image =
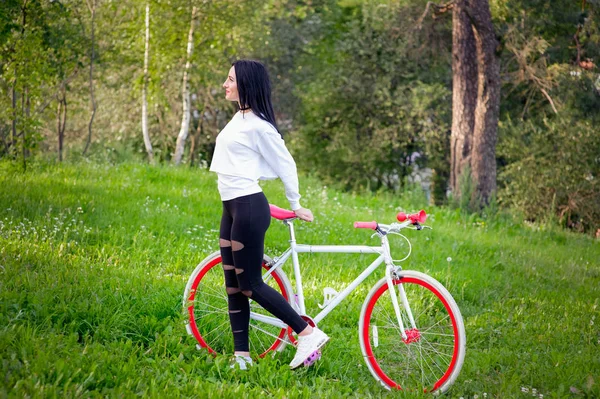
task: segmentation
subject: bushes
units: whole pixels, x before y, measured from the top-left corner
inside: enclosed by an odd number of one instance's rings
[[[527,218],[539,221],[546,221],[550,218],[557,217],[561,224],[578,231],[588,231],[595,232],[600,226],[600,134],[598,134],[598,121],[587,119],[580,119],[575,115],[561,115],[554,118],[548,118],[538,122],[532,121],[505,121],[500,125],[501,139],[498,155],[510,161],[501,171],[499,176],[502,188],[499,193],[499,199],[502,204],[514,207],[523,212]]]

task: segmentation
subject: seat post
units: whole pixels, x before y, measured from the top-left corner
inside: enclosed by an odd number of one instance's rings
[[[289,241],[290,243],[294,243],[296,242],[294,228],[292,219],[288,219],[284,220],[284,222],[288,227],[290,235],[290,239]]]
[[[290,234],[290,247],[292,252],[291,254],[294,272],[294,276],[296,281],[296,303],[292,305],[297,307],[298,312],[302,315],[306,314],[303,291],[302,283],[302,279],[300,271],[300,267],[298,259],[298,255],[296,251],[296,242],[293,224],[293,219],[287,219],[284,221],[288,226]]]

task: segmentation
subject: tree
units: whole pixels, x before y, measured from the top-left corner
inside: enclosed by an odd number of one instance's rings
[[[194,5],[192,12],[191,23],[188,36],[187,47],[187,53],[185,69],[184,69],[182,90],[183,110],[181,129],[177,139],[175,155],[173,161],[175,165],[179,165],[183,155],[185,144],[189,131],[191,113],[190,108],[190,94],[188,82],[188,76],[191,65],[191,59],[193,48],[193,36],[196,19],[197,9]]]
[[[473,145],[471,165],[472,175],[475,185],[475,194],[484,204],[488,204],[496,189],[496,149],[500,96],[500,69],[497,49],[499,44],[494,32],[488,0],[473,0],[468,10],[469,17],[473,26],[477,50],[478,80],[477,105],[475,111],[475,122],[473,132]]]
[[[497,136],[500,96],[500,71],[497,53],[498,42],[494,32],[488,0],[456,0],[454,4],[453,19],[453,115],[451,143],[451,188],[456,197],[461,195],[459,186],[460,176],[469,167],[475,188],[472,200],[487,205],[496,188],[496,166],[495,151]]]
[[[452,40],[452,76],[453,80],[452,95],[452,119],[451,142],[451,163],[450,186],[455,196],[460,196],[460,189],[459,178],[465,169],[470,166],[477,97],[478,75],[475,36],[467,13],[464,6],[464,1],[453,7]]]
[[[148,131],[148,118],[147,113],[148,103],[147,99],[148,83],[149,44],[150,34],[149,23],[150,25],[150,5],[148,1],[146,5],[145,32],[145,42],[143,86],[142,93],[142,129],[143,139],[150,163],[154,161],[152,145],[150,139]]]

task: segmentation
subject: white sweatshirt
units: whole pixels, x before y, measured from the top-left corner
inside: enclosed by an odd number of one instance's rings
[[[218,173],[218,187],[222,202],[242,196],[262,192],[257,180],[264,180],[280,178],[284,184],[286,196],[293,211],[301,208],[298,179],[296,165],[283,140],[275,128],[268,122],[263,120],[250,111],[244,114],[237,112],[232,119],[218,135],[210,171]]]

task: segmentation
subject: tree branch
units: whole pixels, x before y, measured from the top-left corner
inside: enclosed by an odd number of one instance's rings
[[[555,114],[558,114],[558,112],[556,108],[552,99],[544,88],[540,88],[541,91],[548,100],[550,103]]]
[[[416,26],[416,30],[421,30],[424,19],[427,15],[429,11],[430,6],[433,6],[435,9],[434,13],[432,17],[434,19],[452,9],[454,8],[455,1],[453,0],[445,4],[439,5],[429,1],[428,2],[424,11],[422,15],[418,20]]]
[[[38,114],[43,112],[53,100],[57,99],[57,98],[60,93],[60,91],[76,77],[77,77],[80,71],[76,66],[71,75],[66,78],[51,90],[51,92],[54,91],[54,94],[48,96],[43,104],[36,108],[35,113]]]

